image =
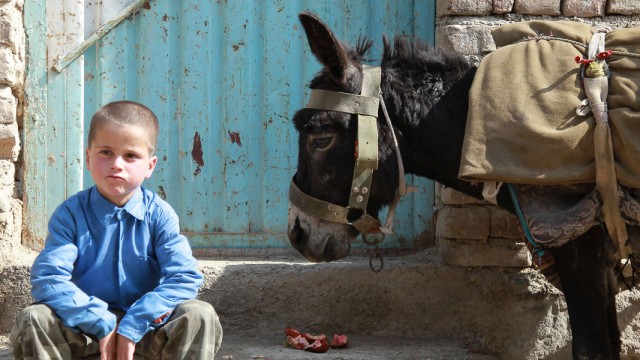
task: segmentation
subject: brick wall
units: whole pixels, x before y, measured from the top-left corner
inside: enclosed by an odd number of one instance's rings
[[[15,254],[20,247],[22,222],[22,205],[19,187],[19,177],[16,173],[16,168],[19,168],[20,151],[19,132],[21,127],[23,102],[25,66],[25,34],[23,22],[23,0],[0,0],[0,264],[4,265],[11,264],[16,258]]]
[[[640,0],[436,0],[436,47],[457,51],[463,54],[473,62],[478,63],[482,57],[496,49],[490,32],[493,28],[512,22],[540,19],[545,20],[566,20],[584,22],[597,26],[604,25],[611,28],[630,27],[640,26]],[[531,263],[529,253],[519,234],[517,217],[486,202],[477,200],[442,186],[437,186],[436,239],[439,251],[444,261],[450,265],[480,266],[528,267]]]

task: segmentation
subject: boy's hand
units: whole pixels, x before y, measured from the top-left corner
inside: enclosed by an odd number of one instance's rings
[[[115,329],[104,337],[99,340],[100,360],[116,360],[116,353],[117,349],[116,344],[116,334]]]
[[[117,360],[133,360],[136,343],[124,336],[117,334]]]

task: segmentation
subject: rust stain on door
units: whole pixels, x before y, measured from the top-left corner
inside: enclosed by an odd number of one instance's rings
[[[242,147],[242,145],[239,133],[234,131],[229,131],[228,134],[230,138],[231,143],[234,143],[241,147]]]
[[[200,136],[197,130],[194,135],[192,150],[191,152],[193,161],[198,165],[193,175],[195,176],[200,175],[201,169],[204,165],[202,145]]]

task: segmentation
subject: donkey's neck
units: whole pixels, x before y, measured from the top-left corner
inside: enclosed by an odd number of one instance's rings
[[[408,104],[395,104],[394,108],[395,112],[391,117],[393,124],[399,131],[399,141],[406,172],[412,174],[434,180],[446,186],[476,198],[482,199],[482,186],[463,181],[458,178],[467,117],[469,91],[477,68],[470,68],[464,75],[452,84],[442,83],[442,87],[448,90],[442,94],[439,99],[430,99],[433,104],[430,110],[421,109],[417,106],[412,106],[413,110],[408,112]],[[498,199],[499,204],[507,208],[511,207],[507,192],[503,190]]]
[[[407,121],[406,115],[398,117],[394,123],[401,129],[403,146],[403,156],[407,172],[435,180],[445,185],[475,196],[481,195],[476,186],[468,187],[468,183],[459,181],[457,176],[460,163],[460,159],[465,130],[468,105],[468,92],[476,69],[472,69],[454,84],[445,84],[441,86],[450,88],[438,99],[433,99],[434,104],[429,111],[413,114],[415,118],[411,121]]]

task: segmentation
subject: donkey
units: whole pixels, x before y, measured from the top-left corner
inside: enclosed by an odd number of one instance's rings
[[[303,195],[318,206],[327,204],[336,213],[322,217],[305,211],[292,200],[289,210],[288,235],[291,245],[310,261],[326,263],[349,255],[352,239],[368,230],[357,229],[353,224],[364,214],[375,218],[382,207],[393,202],[401,182],[399,165],[403,162],[406,173],[428,178],[473,197],[482,198],[482,186],[458,179],[468,106],[469,92],[476,70],[464,57],[436,50],[426,43],[414,38],[398,37],[391,41],[385,37],[381,68],[380,90],[391,125],[385,121],[383,105],[376,109],[378,137],[378,166],[371,176],[368,204],[363,210],[349,206],[356,161],[354,154],[363,144],[353,147],[358,137],[358,116],[346,112],[307,107],[296,111],[293,121],[299,136],[297,172],[291,182],[290,199]],[[572,351],[574,359],[619,359],[621,348],[620,332],[618,328],[615,298],[618,287],[613,269],[617,262],[608,249],[608,236],[596,225],[577,239],[560,246],[549,248],[567,305],[572,333]],[[310,88],[359,95],[363,86],[363,60],[372,45],[372,41],[361,38],[353,48],[340,42],[326,25],[312,13],[303,13],[298,16],[304,29],[312,52],[324,68],[310,81]],[[515,213],[515,209],[508,191],[504,190],[497,194],[497,205]],[[394,142],[402,155],[399,162]],[[342,221],[330,221],[335,214]]]

